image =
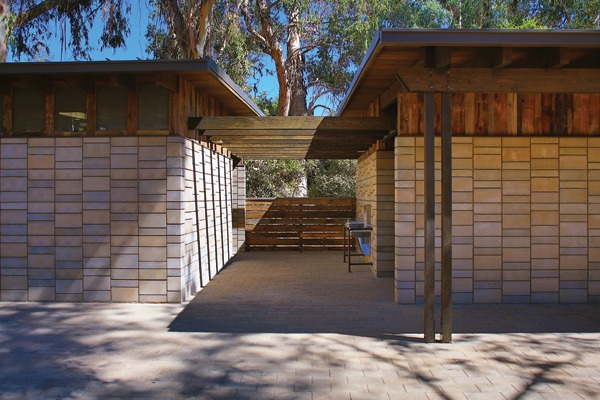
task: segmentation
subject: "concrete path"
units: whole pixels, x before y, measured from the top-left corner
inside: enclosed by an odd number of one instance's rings
[[[0,399],[142,398],[147,399],[451,399],[600,399],[600,306],[591,305],[572,306],[546,305],[503,305],[455,306],[453,344],[422,344],[422,306],[401,306],[393,304],[393,279],[376,279],[363,267],[354,267],[354,272],[348,275],[339,253],[253,253],[242,254],[188,305],[0,303]]]

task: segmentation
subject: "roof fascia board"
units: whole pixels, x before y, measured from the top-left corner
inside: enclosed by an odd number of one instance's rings
[[[128,73],[151,72],[170,72],[197,71],[208,71],[207,61],[203,59],[196,60],[147,60],[113,61],[41,62],[8,63],[0,64],[0,74],[49,74],[72,73],[90,74],[91,73]]]
[[[564,46],[573,47],[600,47],[600,30],[513,30],[483,29],[482,30],[464,29],[460,30],[454,29],[382,29],[379,35],[382,45],[429,46],[498,46],[521,47],[560,47]]]

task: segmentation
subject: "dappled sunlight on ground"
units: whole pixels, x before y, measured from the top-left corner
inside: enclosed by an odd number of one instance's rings
[[[600,386],[600,307],[596,306],[540,306],[522,305],[456,306],[454,343],[424,344],[421,339],[422,306],[398,306],[386,300],[387,293],[368,294],[360,285],[361,278],[371,291],[379,285],[383,293],[388,283],[374,278],[367,271],[350,274],[335,272],[335,254],[326,253],[320,256],[309,255],[295,267],[287,265],[265,277],[255,263],[259,256],[249,255],[250,269],[235,263],[221,274],[188,305],[0,303],[0,399],[93,398],[332,399],[597,399]],[[318,270],[319,257],[323,257],[334,278]],[[234,296],[225,302],[230,286],[243,284]],[[283,293],[277,291],[281,280],[290,283]],[[357,302],[343,292],[358,292]],[[301,274],[313,280],[302,281]],[[324,287],[315,284],[320,277]],[[307,269],[303,274],[293,268]]]

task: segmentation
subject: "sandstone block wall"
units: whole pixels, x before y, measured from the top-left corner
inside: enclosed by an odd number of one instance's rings
[[[195,219],[192,141],[176,136],[135,137],[33,138],[0,138],[0,299],[14,301],[73,301],[178,302],[189,299],[199,288],[200,263],[204,274],[216,274],[233,254],[231,226],[231,161],[226,157],[194,143],[197,164],[196,183],[199,190],[199,219]],[[204,192],[203,179],[212,179]],[[204,165],[199,165],[199,156],[204,151]],[[214,254],[209,265],[207,257],[209,250]],[[196,232],[199,228],[201,234],[199,247]],[[207,207],[209,219],[204,218]]]
[[[375,151],[359,161],[357,165],[356,190],[356,219],[365,220],[365,213],[373,226],[373,230],[371,239],[372,253],[371,259],[373,263],[372,270],[375,275],[380,277],[387,276],[393,276],[394,271],[394,151]]]
[[[600,138],[454,137],[453,142],[453,266],[454,300],[458,303],[579,303],[600,301]],[[413,303],[423,301],[423,222],[423,137],[400,137],[395,141],[396,233],[396,298],[399,303]],[[436,198],[436,247],[436,268],[440,269],[439,194]],[[436,161],[436,193],[440,193],[440,164]],[[436,159],[440,156],[439,139],[436,143]]]
[[[232,219],[233,223],[232,227],[233,233],[233,252],[243,251],[245,243],[246,221],[246,172],[244,164],[238,164],[236,168],[232,172]]]

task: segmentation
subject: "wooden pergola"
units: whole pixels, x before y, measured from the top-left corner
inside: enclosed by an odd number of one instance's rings
[[[290,117],[205,117],[189,118],[189,129],[198,130],[204,138],[225,147],[238,157],[246,159],[354,159],[367,150],[377,141],[395,132],[396,126],[396,117],[375,118],[371,117],[327,117],[294,116]]]

